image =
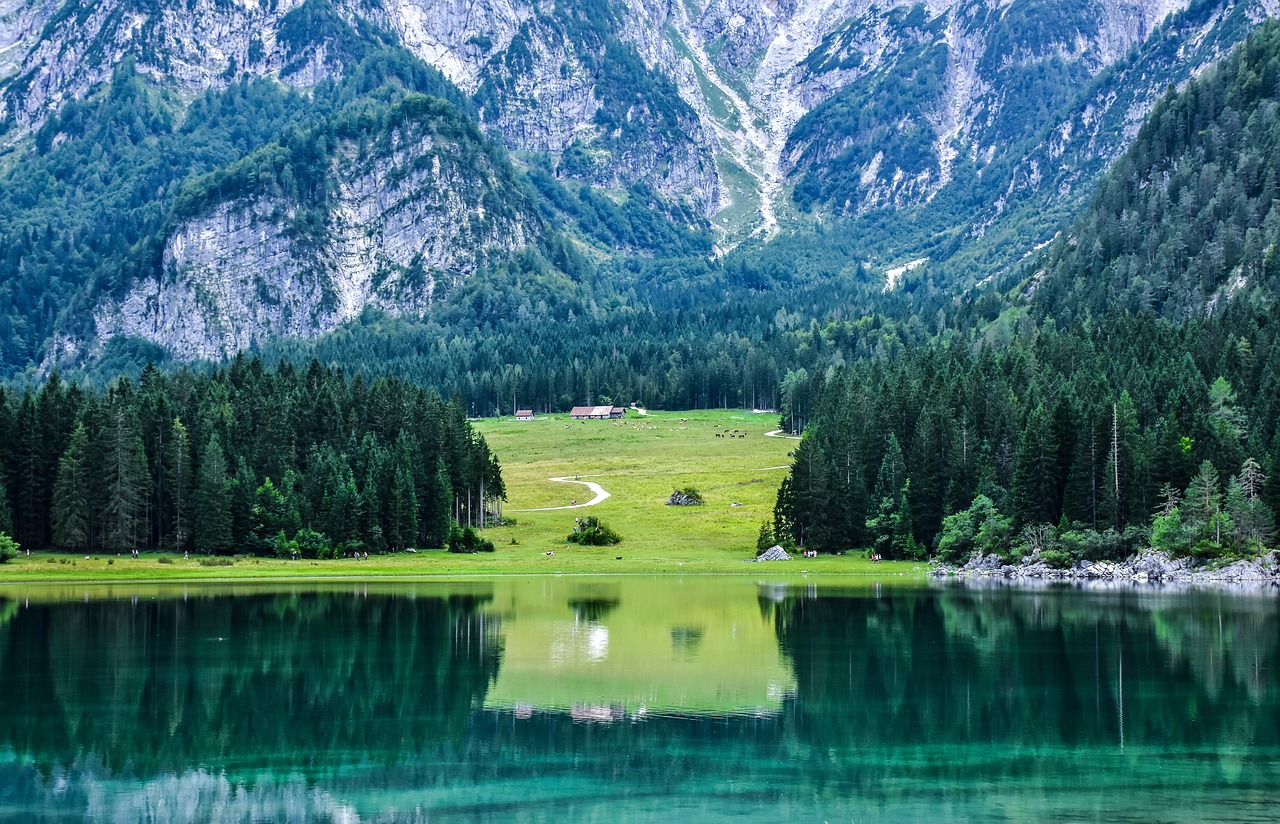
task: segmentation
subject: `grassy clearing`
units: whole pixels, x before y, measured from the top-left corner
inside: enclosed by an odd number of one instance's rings
[[[142,558],[35,554],[0,567],[0,581],[141,581],[405,578],[499,574],[631,574],[678,573],[795,574],[872,574],[883,577],[920,576],[927,567],[916,563],[869,562],[861,553],[763,565],[750,564],[760,523],[769,516],[795,441],[764,436],[776,426],[776,416],[735,411],[655,412],[643,417],[631,412],[625,421],[571,421],[563,414],[520,423],[511,418],[479,421],[477,426],[501,458],[508,489],[507,513],[516,523],[483,531],[498,546],[495,553],[460,556],[434,550],[391,556],[371,556],[370,560],[300,561],[238,558],[229,566],[205,566],[198,558],[144,553]],[[621,545],[607,547],[579,547],[565,541],[579,515],[596,515],[624,537]],[[599,483],[611,496],[596,506],[574,509],[522,512],[514,510],[564,506],[593,497],[586,486],[548,481],[565,475]],[[664,505],[674,489],[691,486],[700,490],[706,504],[691,508]],[[746,438],[716,438],[716,434],[735,429]]]

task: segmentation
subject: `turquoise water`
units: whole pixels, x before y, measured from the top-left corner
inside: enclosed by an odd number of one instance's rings
[[[1280,821],[1280,602],[1275,595],[922,587],[791,585],[727,579],[576,579],[564,577],[466,583],[218,588],[34,587],[0,589],[0,821],[601,821]]]

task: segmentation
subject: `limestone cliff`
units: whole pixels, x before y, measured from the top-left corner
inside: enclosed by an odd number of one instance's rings
[[[334,194],[325,211],[323,232],[309,234],[295,229],[303,205],[263,194],[217,203],[178,224],[167,237],[160,273],[133,285],[122,298],[102,305],[95,316],[98,341],[125,334],[148,339],[182,358],[219,358],[271,337],[314,337],[372,307],[394,314],[425,314],[440,289],[452,286],[484,265],[536,241],[542,229],[530,206],[514,196],[507,171],[471,143],[450,138],[430,116],[410,111],[374,145],[364,156],[353,142],[339,147],[328,172]],[[415,108],[411,98],[399,110]]]

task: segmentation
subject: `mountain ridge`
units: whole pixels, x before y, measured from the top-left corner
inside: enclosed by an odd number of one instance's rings
[[[0,283],[14,309],[0,321],[0,352],[9,371],[75,364],[100,355],[114,336],[141,338],[180,358],[218,358],[280,336],[315,337],[370,310],[426,318],[449,288],[528,251],[549,261],[570,247],[601,271],[591,276],[607,302],[645,285],[643,271],[717,271],[741,272],[750,290],[857,275],[843,299],[826,303],[842,315],[923,299],[931,305],[1012,273],[1062,228],[1166,85],[1183,85],[1276,9],[1280,0],[1100,0],[1069,9],[1043,0],[868,3],[864,0],[711,0],[705,4],[493,1],[425,5],[407,0],[107,0],[97,3],[8,0],[0,7],[1,115],[6,119],[3,190],[11,214],[0,222],[9,249]],[[340,134],[342,119],[375,121],[414,93],[438,99],[459,137],[448,152],[426,139],[398,155],[369,132],[356,139]],[[764,269],[803,247],[814,247],[786,275]],[[356,174],[367,153],[382,154],[383,173]],[[261,176],[275,188],[267,194],[234,181]],[[194,191],[204,191],[201,211],[190,211]],[[404,183],[398,197],[373,194]]]

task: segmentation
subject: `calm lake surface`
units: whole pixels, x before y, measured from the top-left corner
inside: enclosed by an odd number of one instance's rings
[[[293,585],[274,587],[0,587],[0,821],[601,821],[1274,821],[1280,819],[1280,600],[1272,596],[1200,592],[967,589],[959,586],[791,585],[728,578],[598,579],[555,577],[460,583]]]

